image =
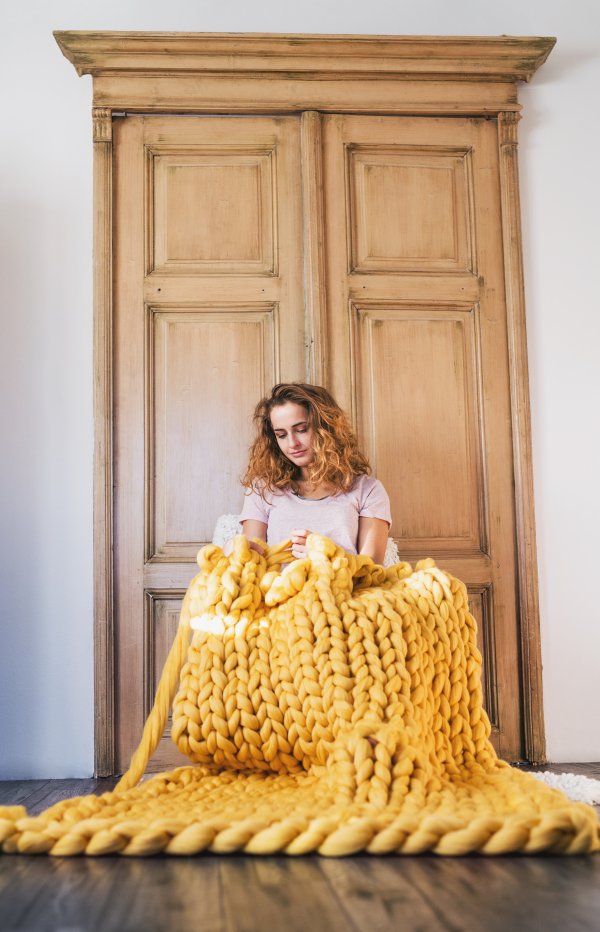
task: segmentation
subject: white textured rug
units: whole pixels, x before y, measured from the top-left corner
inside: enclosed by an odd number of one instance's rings
[[[212,541],[212,544],[222,548],[225,542],[229,539],[237,535],[242,533],[242,527],[239,521],[239,515],[227,514],[219,517],[216,524]]]
[[[592,805],[600,805],[600,781],[581,775],[570,773],[556,774],[549,771],[535,772],[530,771],[531,775],[553,788],[560,789],[571,801],[586,803]]]
[[[212,543],[217,546],[222,547],[227,540],[243,532],[239,520],[238,515],[227,514],[219,517],[214,532]],[[400,561],[397,546],[391,536],[388,541],[384,558],[384,567],[389,567],[395,565]]]

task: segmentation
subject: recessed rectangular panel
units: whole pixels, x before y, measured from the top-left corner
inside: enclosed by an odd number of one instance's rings
[[[164,166],[165,178],[165,262],[179,261],[194,262],[230,261],[253,262],[259,260],[261,251],[260,232],[260,179],[259,164],[241,165],[205,164],[173,164]]]
[[[407,147],[359,147],[349,148],[348,164],[350,211],[350,270],[362,272],[425,271],[466,271],[471,269],[469,151],[435,150],[414,151]]]
[[[152,150],[148,167],[148,238],[149,244],[148,271],[178,274],[275,274],[275,237],[273,152],[236,152],[226,149],[209,153],[170,154]]]
[[[152,708],[164,665],[176,635],[178,627],[182,598],[171,592],[146,592],[144,663],[144,719],[148,716]],[[169,711],[164,733],[155,752],[146,769],[148,773],[160,772],[189,764],[189,760],[181,754],[171,739],[172,710]]]
[[[222,514],[239,513],[244,493],[239,480],[247,464],[248,448],[251,438],[251,417],[256,403],[275,379],[275,347],[276,309],[248,309],[170,311],[158,310],[151,314],[149,421],[151,433],[148,455],[149,483],[149,558],[162,560],[193,560],[200,545],[211,540],[217,519]]]
[[[483,694],[483,704],[493,727],[497,729],[498,725],[498,706],[495,647],[496,640],[494,628],[492,585],[484,589],[468,589],[469,610],[475,619],[478,627],[477,640],[477,646],[482,656],[482,666],[481,683]]]
[[[361,433],[378,477],[390,495],[393,521],[392,535],[400,540],[400,550],[427,549],[428,554],[446,550],[480,550],[481,543],[479,516],[481,485],[478,476],[478,424],[474,358],[476,347],[474,312],[389,309],[360,309],[356,315],[357,404]]]

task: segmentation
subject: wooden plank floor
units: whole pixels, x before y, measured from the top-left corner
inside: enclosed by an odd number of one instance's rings
[[[468,858],[446,859],[433,856],[375,858],[364,856],[341,859],[201,855],[195,858],[128,859],[115,857],[67,859],[0,855],[0,932],[507,932],[600,932],[600,853],[587,858],[545,857]],[[118,778],[96,780],[0,781],[0,805],[24,804],[33,815],[62,798],[112,789]],[[581,773],[600,780],[600,763],[545,765],[539,769]]]

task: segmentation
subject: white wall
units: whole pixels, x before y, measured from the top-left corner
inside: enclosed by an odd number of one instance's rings
[[[266,0],[251,4],[241,0],[85,0],[24,0],[2,14],[3,139],[0,148],[0,299],[2,303],[1,427],[0,778],[89,776],[93,767],[92,564],[92,277],[91,77],[80,79],[54,43],[52,29],[86,29],[558,36],[558,46],[531,84],[519,90],[525,108],[520,147],[530,361],[546,722],[549,758],[555,761],[600,760],[600,613],[596,579],[600,560],[598,479],[600,374],[597,358],[600,333],[596,273],[600,251],[597,99],[600,94],[600,7],[596,0],[421,0],[419,4],[397,0],[305,0],[297,4]]]

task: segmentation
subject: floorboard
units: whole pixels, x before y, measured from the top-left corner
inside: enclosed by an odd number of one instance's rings
[[[428,856],[410,858],[358,856],[346,859],[228,856],[204,855],[194,858],[127,859],[118,857],[65,859],[0,855],[0,932],[507,932],[600,932],[600,853],[587,858],[518,857],[446,859]],[[23,804],[34,815],[63,798],[111,790],[117,782],[117,777],[94,780],[0,781],[0,805]],[[537,767],[555,772],[574,772],[600,779],[600,763],[565,764]]]
[[[319,859],[311,858],[296,859],[281,857],[251,858],[246,855],[220,859],[220,872],[224,927],[229,932],[254,932],[258,928],[266,930],[282,929],[286,932],[305,932],[310,929],[325,932],[345,932],[349,927],[343,908],[319,867]]]
[[[357,932],[387,932],[391,929],[400,929],[404,932],[444,932],[447,926],[437,910],[430,902],[406,876],[403,869],[407,859],[403,859],[399,870],[395,869],[395,858],[374,859],[365,855],[347,859],[319,859],[321,869],[344,908]]]
[[[25,805],[25,800],[29,799],[32,794],[39,791],[53,781],[45,780],[24,780],[20,781],[0,781],[0,805],[6,806],[13,805]]]

